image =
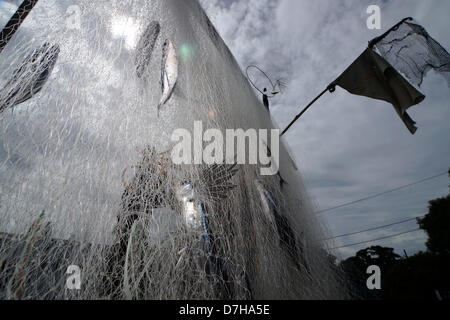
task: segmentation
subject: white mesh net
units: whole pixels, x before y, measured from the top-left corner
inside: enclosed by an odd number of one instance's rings
[[[344,298],[345,288],[322,243],[323,234],[292,161],[284,146],[280,145],[280,175],[262,176],[257,165],[174,165],[170,157],[172,131],[181,127],[193,133],[194,121],[201,121],[205,129],[272,128],[271,117],[258,100],[233,57],[197,2],[193,0],[163,0],[79,1],[40,0],[2,52],[0,60],[0,254],[0,299],[257,299]],[[157,111],[162,92],[161,63],[163,42],[170,40],[178,58],[178,80],[169,100]],[[81,289],[73,291],[67,287],[67,268],[73,264],[81,268]],[[3,0],[2,9],[9,3]]]

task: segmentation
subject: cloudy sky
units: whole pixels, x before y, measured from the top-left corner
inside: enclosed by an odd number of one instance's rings
[[[273,116],[280,127],[284,128],[299,111],[352,63],[366,47],[369,40],[381,34],[404,17],[412,16],[436,39],[446,48],[450,50],[450,34],[448,30],[448,15],[450,2],[437,0],[429,1],[412,0],[408,1],[392,0],[377,1],[331,0],[201,0],[202,4],[244,71],[248,65],[257,64],[273,78],[282,77],[289,80],[288,90],[271,102]],[[412,136],[395,113],[392,106],[383,102],[352,95],[339,88],[334,94],[327,94],[289,131],[287,141],[296,158],[313,200],[320,210],[382,192],[445,172],[450,166],[450,91],[443,77],[430,71],[420,90],[428,97],[421,104],[410,109],[409,113],[420,129]],[[428,200],[447,195],[449,180],[447,175],[436,178],[386,195],[320,214],[334,236],[397,222],[427,213]],[[426,236],[421,230],[393,238],[339,249],[338,253],[344,258],[370,245],[393,246],[402,255],[404,248],[409,255],[425,248]],[[388,228],[336,239],[335,247],[396,234],[418,228],[414,220]],[[369,30],[366,25],[368,5],[380,5],[382,30]]]

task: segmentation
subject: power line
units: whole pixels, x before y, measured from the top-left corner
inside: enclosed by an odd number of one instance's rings
[[[324,241],[347,236],[358,234],[370,231],[381,229],[395,225],[401,224],[407,222],[414,220],[415,220],[418,218],[422,218],[423,216],[424,215],[413,218],[406,219],[398,222],[388,224],[376,227],[371,228],[364,230],[356,232],[348,233],[332,237],[324,239],[322,240]]]
[[[357,203],[361,202],[381,196],[390,193],[403,189],[410,186],[415,185],[434,179],[448,174],[448,171],[445,172],[440,174],[425,178],[421,180],[401,186],[393,189],[369,196],[353,201],[346,203],[341,204],[336,206],[325,209],[324,210],[316,211],[316,213],[321,213],[333,210],[347,206]]]
[[[411,230],[404,232],[396,234],[389,236],[379,238],[370,240],[346,245],[333,248],[332,249],[332,250],[335,249],[343,248],[357,245],[372,242],[382,240],[399,236],[405,234],[415,232],[421,230],[420,228],[416,228],[418,229]]]

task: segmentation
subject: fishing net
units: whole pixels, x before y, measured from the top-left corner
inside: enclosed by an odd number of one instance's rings
[[[384,38],[375,44],[376,49],[378,49],[381,54],[393,67],[401,72],[414,84],[418,86],[422,84],[424,77],[428,71],[433,70],[442,75],[446,80],[450,88],[450,55],[436,40],[431,37],[423,27],[415,23],[406,21],[401,24]]]
[[[316,217],[293,161],[283,144],[280,144],[279,175],[262,176],[259,164],[180,165],[174,162],[171,151],[175,142],[170,138],[175,130],[183,129],[195,136],[195,120],[206,129],[273,129],[270,116],[254,93],[235,60],[198,3],[193,0],[62,1],[58,0],[40,0],[1,54],[0,71],[0,289],[0,299],[321,299],[346,297],[344,283],[323,243],[324,229]],[[163,44],[168,39],[173,43],[178,61],[178,77],[175,88],[157,116],[157,107],[164,90]],[[12,2],[2,1],[2,18],[14,12]]]

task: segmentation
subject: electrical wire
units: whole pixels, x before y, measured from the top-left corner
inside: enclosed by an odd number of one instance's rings
[[[371,240],[354,243],[332,248],[331,250],[336,249],[338,249],[353,246],[366,243],[373,242],[386,239],[396,237],[405,234],[415,232],[420,230],[422,229],[418,228],[416,229],[407,231],[389,236],[373,239]]]
[[[317,214],[322,213],[340,208],[354,204],[365,201],[382,196],[383,195],[397,191],[405,188],[411,186],[415,185],[434,179],[448,174],[448,170],[446,172],[422,179],[418,181],[414,182],[386,191],[373,195],[369,196],[353,201],[345,203],[319,211],[316,211]]]
[[[422,216],[424,215],[413,218],[411,218],[397,222],[384,225],[376,227],[371,228],[364,230],[356,232],[348,233],[332,237],[324,239],[322,240],[325,241],[338,238],[347,236],[354,235],[370,231],[377,230],[392,226],[404,223],[415,220],[418,218],[421,218],[425,216]]]

